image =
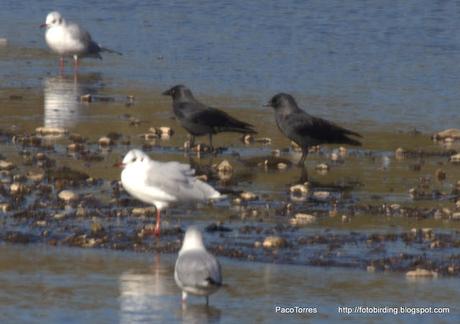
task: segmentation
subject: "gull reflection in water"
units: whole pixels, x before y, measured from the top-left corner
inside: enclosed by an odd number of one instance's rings
[[[85,94],[95,94],[98,87],[98,83],[101,79],[100,74],[91,74],[81,76],[77,79],[73,77],[58,76],[48,77],[44,79],[44,126],[48,128],[63,128],[67,129],[72,128],[81,120],[82,109],[85,105],[80,101],[80,97]]]
[[[152,266],[146,273],[126,272],[120,275],[119,280],[120,323],[128,323],[149,322],[153,323],[166,322],[176,322],[181,320],[185,323],[210,323],[218,321],[220,317],[220,310],[213,307],[200,304],[194,305],[186,305],[181,303],[181,293],[174,281],[174,265],[161,263],[159,255],[157,255]]]

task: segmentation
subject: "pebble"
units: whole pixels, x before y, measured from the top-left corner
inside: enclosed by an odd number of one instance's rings
[[[98,141],[99,145],[103,147],[104,147],[108,146],[113,145],[113,141],[108,137],[106,136],[101,137]]]
[[[295,218],[291,218],[289,222],[290,222],[291,225],[298,225],[296,226],[302,225],[306,225],[314,223],[317,221],[317,217],[313,215],[301,213],[297,213],[294,217]]]
[[[104,231],[103,225],[98,222],[94,222],[92,223],[91,224],[91,233],[93,234],[97,234]]]
[[[64,219],[66,216],[66,214],[61,212],[60,213],[56,213],[53,217],[54,219],[59,220]]]
[[[233,167],[232,166],[228,160],[222,160],[216,167],[216,169],[220,172],[229,172],[229,173],[233,171]]]
[[[35,222],[36,226],[43,227],[47,226],[47,222],[44,220],[39,220]]]
[[[28,180],[35,182],[39,182],[43,181],[44,177],[44,173],[40,171],[29,171],[26,176]]]
[[[25,191],[25,186],[23,184],[15,182],[10,185],[10,190],[11,194],[19,194]]]
[[[407,272],[406,275],[406,277],[416,278],[419,277],[437,277],[437,272],[419,268],[415,269],[417,270],[412,270]]]
[[[240,198],[243,200],[248,201],[257,200],[258,198],[256,194],[255,196],[255,194],[251,192],[245,191],[240,194]]]
[[[15,168],[15,166],[13,162],[8,161],[4,160],[0,160],[0,170],[10,170]]]
[[[457,200],[456,203],[456,208],[459,208],[460,210],[460,200]]]
[[[82,95],[80,98],[80,101],[83,102],[92,102],[92,98],[93,99],[91,95],[92,94],[84,94],[86,95]]]
[[[171,127],[166,126],[162,126],[158,128],[160,129],[159,130],[160,136],[171,136],[175,133],[174,132]]]
[[[62,190],[58,195],[59,199],[60,199],[66,202],[69,202],[78,200],[79,196],[78,194],[70,190]]]
[[[460,163],[460,153],[454,155],[452,155],[449,160],[452,163]]]
[[[405,155],[406,151],[402,148],[400,147],[395,150],[395,157],[397,160],[401,160],[405,158]]]
[[[343,157],[345,157],[348,153],[348,152],[347,148],[346,148],[342,146],[340,147],[339,147],[338,151],[340,156]]]
[[[154,215],[155,211],[155,208],[153,207],[136,207],[138,208],[133,208],[131,212],[132,215],[135,216],[140,217],[138,216]]]
[[[68,133],[68,130],[64,128],[56,127],[40,127],[36,128],[36,133],[40,134],[41,135],[63,135]]]
[[[290,192],[293,193],[303,194],[307,194],[309,190],[308,189],[308,185],[306,184],[298,184],[290,187]]]
[[[265,138],[257,138],[256,137],[255,142],[263,144],[266,144],[267,145],[272,143],[272,139],[267,137],[263,137]]]
[[[67,150],[71,152],[78,152],[83,150],[84,149],[84,145],[83,145],[79,143],[72,143],[67,146]]]
[[[250,134],[247,134],[242,137],[242,141],[246,144],[250,144],[254,142],[254,136]]]
[[[285,246],[287,242],[286,241],[284,238],[277,236],[269,236],[264,239],[263,244],[262,244],[264,248],[280,248]]]
[[[375,272],[376,270],[375,266],[371,265],[369,265],[369,267],[368,265],[366,269],[367,271],[368,272]]]
[[[11,205],[8,203],[0,203],[0,211],[4,213],[10,210],[11,210]]]
[[[315,169],[318,171],[320,171],[327,172],[329,169],[330,168],[328,164],[324,163],[319,163],[321,164],[316,165]]]
[[[277,164],[277,168],[280,170],[283,170],[287,168],[288,166],[286,163],[280,162]]]
[[[453,213],[451,217],[452,219],[453,220],[457,221],[459,220],[460,222],[460,212],[456,212],[454,213]]]
[[[145,139],[143,140],[149,141],[157,139],[158,137],[157,133],[153,132],[149,132],[144,134],[141,136]]]
[[[323,201],[329,199],[331,195],[330,192],[326,191],[317,191],[313,193],[313,198],[317,199],[318,200]]]
[[[456,139],[460,139],[460,129],[456,129],[452,128],[451,129],[447,129],[443,131],[436,133],[433,136],[433,138],[437,140],[448,138]]]
[[[5,38],[0,38],[0,46],[1,46],[3,47],[8,45],[8,40]]]

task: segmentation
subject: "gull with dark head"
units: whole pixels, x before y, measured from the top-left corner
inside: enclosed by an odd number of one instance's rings
[[[195,226],[190,226],[186,231],[182,247],[180,249],[178,258],[175,265],[174,277],[177,284],[182,290],[182,302],[186,301],[188,293],[195,295],[206,297],[206,305],[209,301],[209,295],[217,291],[222,285],[222,280],[221,267],[217,259],[207,251],[204,245],[201,232]]]
[[[45,39],[47,44],[52,51],[60,55],[60,68],[62,72],[64,65],[64,58],[69,56],[74,58],[74,63],[75,71],[78,71],[79,59],[83,57],[90,57],[102,59],[100,52],[108,52],[122,55],[119,52],[103,47],[94,41],[89,33],[81,27],[75,23],[69,22],[66,21],[59,12],[53,11],[48,14],[46,18],[46,22],[39,27],[46,28]]]
[[[157,237],[160,233],[160,211],[171,204],[185,202],[205,202],[222,198],[221,194],[208,184],[197,179],[194,176],[195,171],[187,164],[183,164],[175,161],[169,162],[161,162],[152,160],[147,154],[140,150],[133,149],[126,154],[120,166],[124,169],[121,174],[121,181],[124,189],[131,195],[137,199],[155,206],[156,210],[156,224],[154,232]]]

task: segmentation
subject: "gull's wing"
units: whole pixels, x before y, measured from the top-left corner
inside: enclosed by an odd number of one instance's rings
[[[67,28],[69,35],[74,42],[78,43],[83,45],[84,50],[88,56],[95,56],[99,58],[103,58],[99,54],[101,47],[97,43],[93,41],[91,35],[84,29],[75,23],[68,23]]]
[[[206,288],[213,286],[218,286],[222,285],[221,268],[219,263],[215,257],[204,250],[193,250],[185,252],[179,256],[176,262],[175,271],[178,279],[182,284],[182,285],[187,287]]]

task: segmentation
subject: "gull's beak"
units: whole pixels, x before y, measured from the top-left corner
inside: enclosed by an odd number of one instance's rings
[[[117,162],[112,166],[115,167],[123,169],[125,166],[125,164],[121,162]]]
[[[165,91],[161,94],[167,96],[171,96],[171,89]]]
[[[45,24],[42,24],[38,27],[43,28],[49,27],[48,26],[48,24],[44,23]]]

